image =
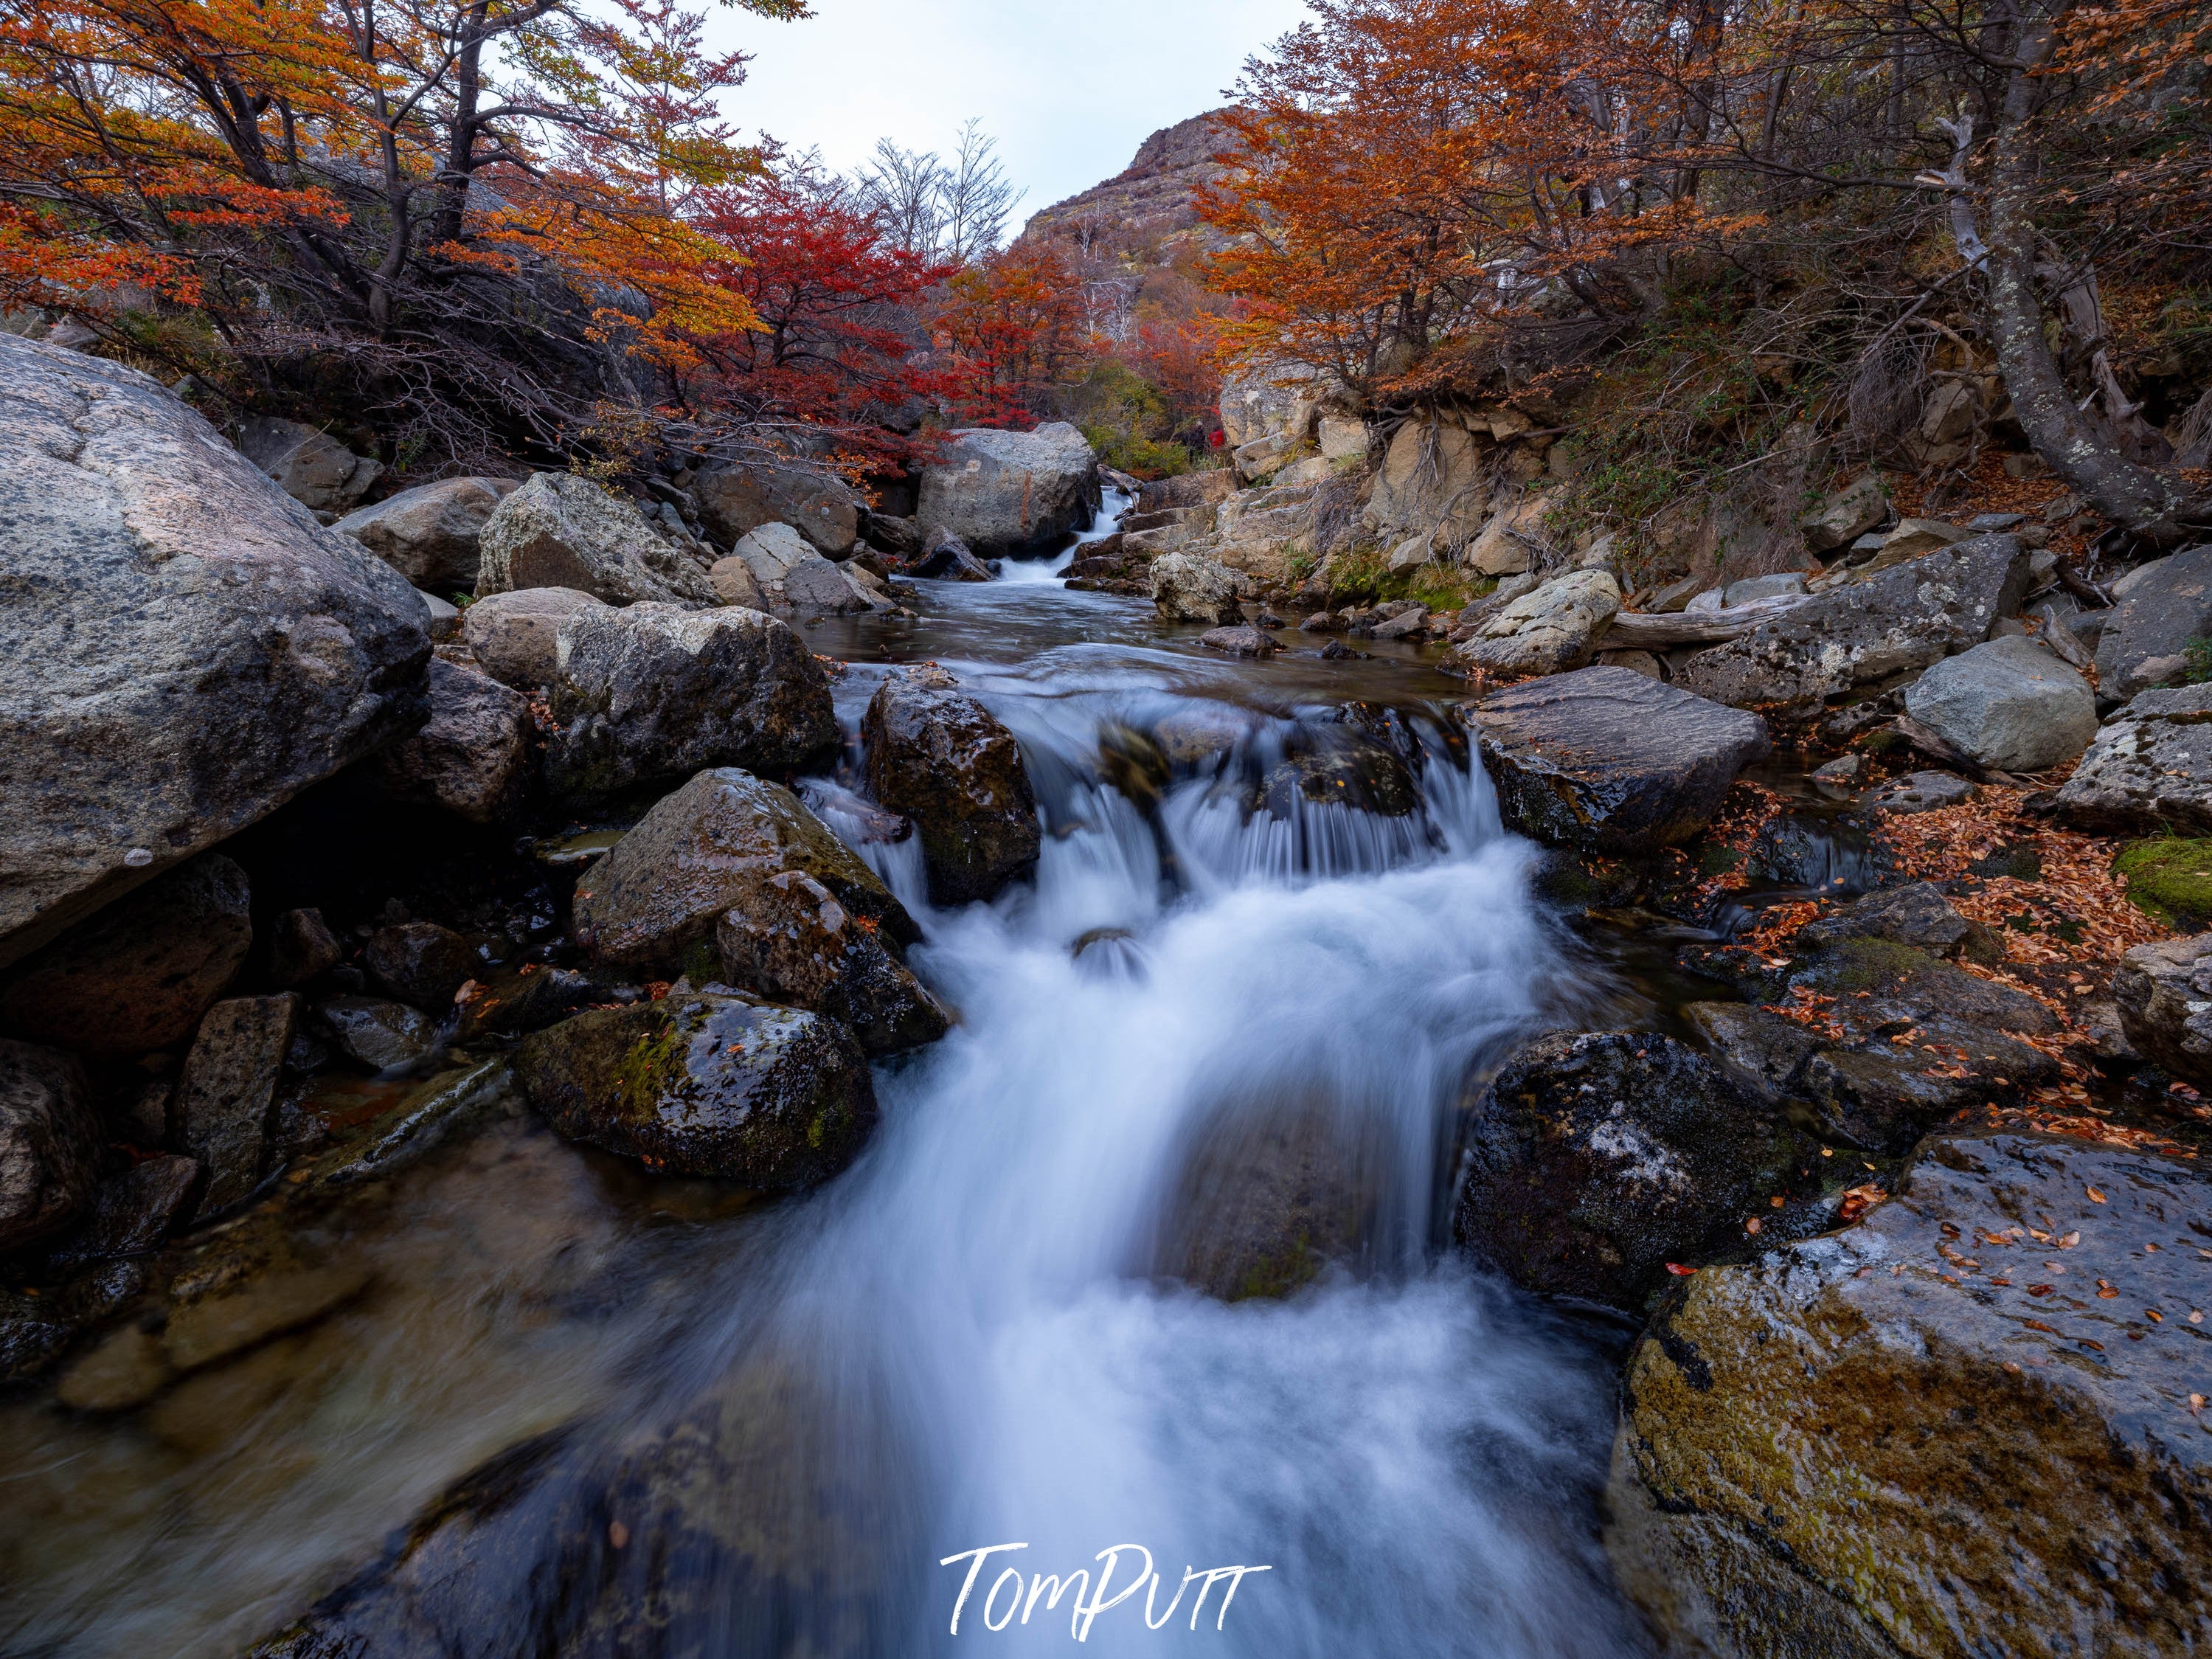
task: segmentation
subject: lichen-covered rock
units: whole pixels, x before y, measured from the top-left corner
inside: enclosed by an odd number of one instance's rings
[[[605,607],[605,602],[575,589],[544,586],[491,595],[477,599],[464,611],[461,622],[461,641],[484,672],[505,685],[526,692],[551,684],[558,660],[558,634],[562,624],[575,615]]]
[[[1939,1136],[1925,1143],[1898,1194],[1846,1231],[1773,1250],[1743,1266],[1701,1268],[1667,1302],[1630,1358],[1607,1541],[1623,1582],[1679,1650],[1749,1659],[1918,1659],[1981,1653],[2048,1659],[2092,1653],[2194,1656],[2212,1644],[2212,1445],[2202,1422],[2205,1335],[2188,1317],[2205,1303],[2201,1244],[2212,1224],[2212,1193],[2194,1164],[2048,1136]]]
[[[98,1183],[103,1146],[82,1066],[73,1056],[25,1042],[0,1039],[0,1257],[56,1236],[75,1223],[92,1202]]]
[[[2188,666],[2186,651],[2191,641],[2212,634],[2212,542],[2188,548],[2134,572],[2099,639],[2096,653],[2100,687],[2106,697],[2124,698],[2180,678]]]
[[[834,753],[840,738],[826,674],[788,625],[757,611],[733,607],[691,613],[659,604],[580,613],[562,625],[550,710],[559,729],[548,738],[544,771],[549,789],[565,798],[605,795],[654,780],[729,764],[773,775],[799,769]]]
[[[1788,1177],[1802,1145],[1775,1108],[1680,1042],[1651,1033],[1607,1033],[1542,1036],[1522,1049],[1496,1078],[1469,1132],[1468,1173],[1455,1216],[1455,1238],[1527,1288],[1634,1308],[1667,1279],[1667,1263],[1695,1256],[1713,1243],[1740,1237],[1742,1220]]]
[[[507,592],[538,587],[562,587],[584,592],[615,606],[642,602],[713,605],[718,600],[705,569],[693,556],[657,532],[635,503],[586,478],[568,473],[538,473],[501,503],[478,536],[481,558],[475,592],[479,599]]]
[[[637,1007],[588,1012],[527,1038],[517,1051],[515,1071],[532,1103],[562,1135],[639,1159],[662,1173],[723,1177],[768,1190],[805,1188],[829,1178],[856,1156],[875,1122],[876,1107],[866,1057],[849,1034],[824,1015],[768,1005],[738,994],[682,994]]]
[[[2141,1053],[2176,1076],[2196,1083],[2212,1083],[2212,933],[2203,933],[2138,945],[2125,952],[2113,978],[2113,995],[2128,1041]]]
[[[347,514],[331,528],[352,537],[408,579],[412,586],[436,594],[473,591],[479,574],[481,532],[501,501],[518,487],[512,479],[465,477],[441,480],[407,489]]]
[[[934,1040],[945,1030],[945,1016],[903,963],[902,946],[919,937],[912,918],[870,868],[787,790],[732,768],[706,770],[661,802],[580,880],[574,911],[575,939],[596,962],[629,972],[726,982],[776,1002],[827,1012],[845,1025],[871,1054],[887,1053]]]
[[[1217,561],[1189,553],[1176,552],[1163,556],[1152,562],[1147,573],[1151,594],[1159,615],[1166,620],[1200,623],[1213,627],[1231,626],[1243,620],[1243,611],[1239,600],[1246,585],[1243,576]]]
[[[1598,638],[1609,627],[1623,602],[1619,585],[1610,572],[1577,569],[1550,579],[1482,619],[1474,635],[1455,649],[1456,655],[1468,670],[1487,677],[1505,678],[1558,674],[1588,664]]]
[[[1622,667],[1600,665],[1493,691],[1466,707],[1477,729],[1480,750],[1509,824],[1538,840],[1617,853],[1673,844],[1705,827],[1743,768],[1765,757],[1771,748],[1765,724],[1757,715],[1723,706]]]
[[[1038,552],[1088,525],[1101,502],[1097,457],[1078,428],[1066,422],[1054,421],[1023,433],[983,428],[958,428],[945,432],[940,457],[922,470],[916,519],[923,535],[949,530],[985,558]]]
[[[345,514],[367,494],[384,470],[379,461],[356,454],[318,428],[273,416],[245,422],[239,441],[240,451],[288,495],[311,510]]]
[[[2140,691],[2096,733],[2087,751],[2053,800],[2057,813],[2070,824],[2098,833],[2204,835],[2212,832],[2212,684]]]
[[[2028,550],[2013,535],[1977,536],[1920,556],[1877,574],[1823,593],[1756,625],[1741,638],[1694,653],[1675,673],[1675,684],[1729,705],[1807,708],[1933,663],[1984,641],[1998,618],[2016,610],[2027,580]]]
[[[932,899],[947,904],[987,899],[1034,866],[1041,853],[1042,836],[1035,795],[1016,741],[1010,732],[946,672],[927,666],[894,671],[870,700],[862,726],[869,785],[878,804],[912,820],[921,842]]]
[[[764,525],[781,522],[796,529],[812,546],[832,559],[842,559],[853,551],[866,507],[859,494],[841,478],[795,462],[757,460],[702,471],[691,485],[703,523],[717,542],[728,547]]]
[[[3,333],[0,337],[0,967],[15,961],[119,896],[246,828],[297,793],[422,723],[429,646],[422,604],[402,576],[349,538],[331,535],[185,404],[133,369]]]
[[[529,709],[523,696],[487,675],[441,657],[434,659],[430,672],[431,720],[421,730],[384,750],[376,758],[377,771],[386,790],[398,799],[444,809],[472,823],[491,823],[512,814],[521,804],[529,777]]]
[[[196,1213],[206,1217],[234,1206],[249,1195],[260,1178],[276,1091],[302,1004],[297,994],[287,993],[273,996],[233,999],[216,1005],[204,1018],[187,1058],[170,1111],[169,1138],[172,1147],[198,1159],[208,1170],[208,1182]]]
[[[2095,696],[2081,675],[2033,640],[2017,635],[1993,639],[1930,666],[1905,693],[1907,714],[1984,768],[2015,772],[2038,772],[2078,756],[2098,732]]]
[[[33,955],[0,981],[0,1027],[12,1036],[98,1055],[137,1054],[185,1042],[242,968],[252,940],[249,882],[243,869],[222,854],[210,854],[167,872]]]

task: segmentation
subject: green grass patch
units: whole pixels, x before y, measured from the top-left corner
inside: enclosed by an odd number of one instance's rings
[[[2176,929],[2201,929],[2212,925],[2212,840],[2161,838],[2136,842],[2124,848],[2113,862],[2113,872],[2123,880],[2129,900],[2155,920]]]

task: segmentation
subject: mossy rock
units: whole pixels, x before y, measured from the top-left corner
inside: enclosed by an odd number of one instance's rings
[[[2212,926],[2212,839],[2159,838],[2133,842],[2124,848],[2113,862],[2112,872],[2124,881],[2130,901],[2160,923],[2178,930],[2201,931]]]

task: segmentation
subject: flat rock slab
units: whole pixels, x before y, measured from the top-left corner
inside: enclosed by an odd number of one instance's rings
[[[1978,791],[1972,783],[1955,775],[1922,770],[1884,784],[1868,798],[1867,805],[1875,812],[1890,815],[1909,815],[1959,806],[1972,799]]]
[[[1680,842],[1709,823],[1741,769],[1770,752],[1766,727],[1761,719],[1618,666],[1597,666],[1499,690],[1466,706],[1477,727],[1480,750],[1509,824],[1535,839],[1601,851],[1624,852]]]
[[[2142,691],[2100,730],[2070,777],[2055,796],[2055,810],[2068,823],[2094,832],[2130,835],[2212,835],[2212,684]]]

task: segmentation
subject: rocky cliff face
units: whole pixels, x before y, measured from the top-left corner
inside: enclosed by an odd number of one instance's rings
[[[1216,126],[1217,110],[1154,132],[1142,143],[1130,166],[1116,177],[1032,215],[1022,234],[1024,240],[1065,239],[1085,256],[1121,251],[1194,229],[1198,221],[1190,202],[1193,190],[1219,177],[1224,170],[1212,158],[1229,140]]]

